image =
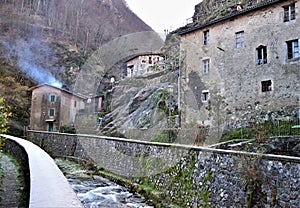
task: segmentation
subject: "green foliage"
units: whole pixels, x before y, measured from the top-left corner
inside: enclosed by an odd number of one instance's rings
[[[296,135],[300,132],[296,129],[292,129],[292,126],[297,125],[297,121],[276,121],[268,120],[263,123],[254,125],[255,126],[251,127],[242,128],[229,132],[223,134],[221,139],[220,142],[222,142],[239,139],[254,139],[260,142],[265,138],[269,137],[280,136],[285,136]]]
[[[174,197],[172,200],[176,203],[182,207],[186,207],[192,200],[192,198],[195,187],[193,187],[193,174],[192,170],[195,165],[196,161],[196,154],[193,154],[193,152],[189,152],[191,153],[185,158],[175,167],[168,170],[167,173],[168,174],[172,175],[171,180],[171,184],[176,184],[178,185],[174,187],[174,192],[180,197],[177,199]],[[185,162],[186,166],[186,167],[179,165]],[[184,198],[183,195],[187,195]]]
[[[209,199],[211,194],[209,190],[205,189],[203,190],[202,190],[199,196],[200,196],[200,197],[203,201],[202,207],[209,207]]]
[[[97,117],[103,118],[107,113],[108,112],[102,111],[97,113]]]
[[[248,139],[252,138],[254,133],[254,129],[248,128],[243,128],[235,130],[234,131],[223,134],[221,139],[220,142],[223,142],[233,140],[244,139]]]
[[[147,199],[151,199],[151,200],[155,205],[155,207],[160,207],[160,204],[164,202],[163,192],[160,191],[155,188],[155,186],[148,180],[149,179],[144,177],[132,179],[125,178],[121,176],[115,174],[105,169],[102,165],[96,164],[94,164],[95,169],[93,173],[93,174],[98,175],[99,175],[112,181],[123,186],[128,188],[134,192],[136,192],[142,195]],[[86,168],[86,163],[84,166],[85,170]],[[166,206],[161,206],[164,207]]]
[[[178,136],[178,132],[177,129],[168,129],[164,130],[159,130],[155,133],[154,137],[149,141],[153,142],[166,143],[171,143],[175,141]]]
[[[199,198],[202,199],[203,203],[202,201],[201,207],[207,208],[205,207],[211,207],[208,205],[210,205],[209,201],[211,194],[210,190],[208,189],[210,189],[210,185],[209,184],[214,181],[213,180],[212,172],[210,171],[208,171],[205,176],[202,180],[203,187],[201,188],[203,188],[200,194],[199,193]]]
[[[237,168],[242,177],[241,179],[244,180],[246,186],[245,187],[247,191],[247,208],[253,207],[258,204],[258,208],[262,206],[261,201],[257,200],[258,199],[262,199],[264,195],[264,193],[262,193],[262,186],[261,188],[262,181],[261,177],[262,173],[261,164],[261,156],[252,156],[254,157],[243,156],[236,159],[240,162],[239,163]]]
[[[151,140],[151,142],[156,142],[165,143],[169,143],[169,136],[167,132],[168,131],[157,131],[155,135]]]
[[[0,99],[0,134],[6,133],[8,131],[7,124],[8,120],[11,115],[12,114],[8,112],[8,108],[7,107],[6,108],[4,104],[4,100],[1,96]]]
[[[212,202],[210,202],[211,192],[210,188],[210,184],[214,181],[214,176],[212,171],[208,171],[200,178],[200,182],[197,184],[195,184],[195,177],[200,177],[195,175],[194,168],[195,168],[198,156],[197,151],[193,151],[191,150],[186,156],[182,158],[180,162],[175,166],[168,169],[168,170],[164,173],[170,177],[170,182],[171,186],[169,187],[170,191],[174,193],[170,200],[174,203],[181,207],[190,207],[192,201],[197,200],[198,207],[212,207]],[[196,188],[198,191],[195,193]]]
[[[25,174],[23,170],[19,161],[11,155],[0,152],[0,160],[1,158],[0,167],[0,182],[2,185],[4,178],[10,177],[11,179],[9,180],[15,179],[15,182],[12,182],[18,187],[20,187],[16,190],[18,197],[18,206],[16,207],[27,207],[27,201],[28,197],[27,193],[29,193],[26,184],[25,178]],[[9,194],[11,190],[5,190],[5,186],[0,186],[0,191],[1,195],[2,195],[4,191],[8,191]],[[8,169],[8,167],[4,168],[3,167],[4,162],[5,163],[10,163],[11,168]],[[2,199],[4,198],[0,197],[0,205],[4,205]]]
[[[158,102],[158,104],[159,108],[163,110],[166,115],[168,115],[173,116],[178,115],[178,107],[179,106],[175,105],[176,102],[173,100],[173,96],[171,95],[170,94],[166,88],[165,90],[164,88],[163,93],[161,97],[160,102]],[[173,102],[174,104],[173,106],[167,106],[167,102]],[[171,110],[170,107],[174,107],[174,110]]]
[[[76,134],[76,130],[74,126],[65,125],[60,127],[60,132],[63,133]]]
[[[29,113],[30,103],[30,96],[27,92],[28,88],[32,83],[19,72],[15,68],[6,65],[0,62],[0,89],[1,87],[0,96],[5,100],[2,100],[3,105],[10,110],[11,116],[9,124],[9,128],[8,133],[14,135],[19,136],[23,135],[23,127],[28,125],[29,123],[30,111]]]

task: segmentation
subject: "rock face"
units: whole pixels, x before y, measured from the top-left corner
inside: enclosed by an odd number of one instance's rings
[[[195,6],[195,12],[193,16],[193,20],[194,22],[204,20],[216,9],[220,3],[224,1],[218,0],[211,1],[207,0],[205,0]],[[226,0],[225,2],[227,2]]]
[[[103,124],[103,128],[98,129],[100,134],[122,136],[133,139],[149,140],[154,137],[158,130],[177,126],[174,119],[171,124],[168,119],[170,116],[176,114],[177,104],[176,98],[177,94],[175,91],[177,88],[176,84],[172,86],[173,92],[168,91],[172,80],[176,79],[176,75],[166,72],[162,72],[155,75],[151,78],[150,77],[136,78],[127,78],[119,82],[117,86],[113,88],[110,96],[111,100],[110,104],[111,112],[104,117]]]
[[[96,121],[99,114],[95,113],[83,114],[78,114],[76,118],[76,127],[77,133],[105,135],[124,137],[131,139],[148,140],[153,139],[158,132],[169,127],[173,128],[177,126],[176,119],[169,120],[170,116],[173,116],[177,115],[177,85],[174,85],[173,80],[177,78],[176,74],[166,71],[161,72],[147,77],[129,78],[125,78],[114,85],[105,96],[105,108],[109,111],[102,118],[102,124],[97,126]],[[172,83],[172,93],[170,89],[170,83]]]
[[[78,115],[76,121],[77,132],[91,134],[95,132],[101,135],[109,135],[137,139],[149,140],[154,137],[156,133],[166,128],[172,127],[176,127],[177,103],[177,88],[178,70],[175,65],[178,60],[176,53],[178,53],[178,37],[173,37],[161,50],[168,58],[165,65],[155,72],[147,75],[130,78],[125,76],[121,71],[124,67],[120,64],[125,62],[135,55],[145,54],[147,52],[159,51],[163,44],[161,40],[156,34],[149,32],[142,32],[133,34],[116,39],[106,44],[102,47],[94,54],[89,59],[83,67],[80,75],[76,81],[74,91],[87,95],[102,92],[104,96],[104,112],[86,115]],[[101,117],[103,122],[100,126],[96,124],[97,116]],[[115,79],[115,83],[110,83],[111,76]],[[172,121],[168,123],[168,117],[173,116]],[[175,51],[170,49],[176,48]]]
[[[205,22],[221,18],[222,17],[233,13],[237,11],[237,5],[239,5],[244,9],[251,7],[260,2],[265,0],[257,0],[259,1],[249,0],[234,1],[228,0],[205,0],[195,6],[195,12],[193,16],[193,22],[205,23]]]

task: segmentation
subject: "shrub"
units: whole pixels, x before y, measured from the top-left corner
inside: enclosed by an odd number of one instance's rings
[[[60,132],[63,133],[76,134],[76,130],[74,126],[65,125],[60,127]]]

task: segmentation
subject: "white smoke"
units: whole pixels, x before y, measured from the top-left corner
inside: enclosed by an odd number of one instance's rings
[[[37,66],[36,66],[33,64],[32,64],[26,60],[22,59],[21,58],[18,62],[20,69],[24,72],[32,79],[41,84],[45,83],[53,86],[61,88],[62,87],[62,83],[52,75],[45,69],[41,67]]]
[[[49,65],[51,62],[47,60],[54,57],[54,55],[51,48],[45,43],[40,42],[38,39],[32,39],[28,40],[20,39],[15,42],[3,41],[1,44],[5,46],[6,52],[6,58],[11,61],[16,61],[21,71],[25,73],[27,77],[32,79],[38,83],[38,84],[42,84],[46,83],[53,86],[58,87],[62,87],[62,83],[51,74],[50,71],[57,71],[57,69],[50,66],[46,68],[42,65]]]

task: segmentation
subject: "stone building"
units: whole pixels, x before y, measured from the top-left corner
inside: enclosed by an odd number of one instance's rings
[[[73,126],[75,121],[75,117],[77,113],[85,108],[85,104],[86,98],[72,93],[66,90],[46,84],[42,84],[29,89],[32,93],[31,107],[30,124],[30,129],[34,130],[53,131],[59,131],[60,127],[65,125],[69,126]]]
[[[268,0],[250,5],[242,5],[240,10],[209,21],[191,24],[179,29],[181,40],[181,51],[183,58],[182,75],[182,123],[200,123],[209,127],[209,143],[217,142],[225,129],[234,129],[269,119],[292,119],[296,117],[300,93],[300,57],[299,50],[300,28],[300,2],[293,0]]]
[[[127,77],[143,76],[146,75],[157,72],[159,69],[160,71],[164,64],[164,57],[158,54],[146,54],[142,55],[139,55],[127,61]]]

